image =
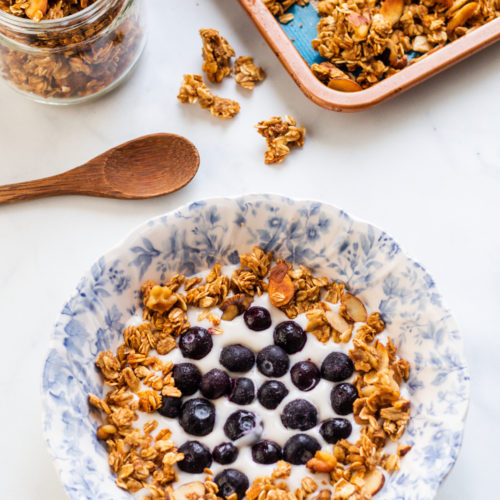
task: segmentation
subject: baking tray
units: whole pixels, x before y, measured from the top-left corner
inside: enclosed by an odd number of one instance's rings
[[[304,7],[294,5],[287,11],[294,14],[294,22],[284,25],[280,24],[260,0],[239,0],[273,51],[304,94],[311,100],[320,106],[334,111],[353,112],[365,110],[408,89],[500,39],[500,18],[495,19],[463,36],[455,41],[429,54],[395,74],[362,91],[347,93],[330,89],[319,81],[309,69],[310,64],[325,61],[311,46],[310,41],[316,37],[316,26],[320,18],[317,12],[310,3]]]

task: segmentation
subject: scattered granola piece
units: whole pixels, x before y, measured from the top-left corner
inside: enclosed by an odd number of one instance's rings
[[[234,50],[224,37],[221,36],[217,30],[207,28],[199,31],[203,44],[202,52],[203,60],[203,71],[205,71],[209,80],[214,83],[220,83],[224,77],[228,76],[232,73],[231,62],[231,57],[235,56]]]
[[[268,120],[259,122],[256,126],[258,133],[265,137],[268,149],[265,154],[265,164],[281,163],[290,152],[290,148],[295,147],[303,147],[306,130],[304,127],[297,127],[296,122],[291,116],[286,115],[284,121],[281,117],[275,116]]]
[[[238,84],[247,89],[252,89],[255,87],[255,83],[264,80],[266,75],[262,68],[256,66],[253,61],[253,58],[248,56],[243,56],[236,59],[235,64],[235,80]]]
[[[201,108],[205,109],[209,109],[212,115],[223,119],[232,118],[239,112],[240,106],[237,102],[226,98],[219,97],[212,93],[210,89],[205,84],[201,75],[188,74],[184,75],[184,79],[178,94],[179,101],[183,103],[194,103],[199,102]]]

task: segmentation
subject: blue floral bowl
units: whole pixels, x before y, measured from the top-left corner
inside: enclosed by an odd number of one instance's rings
[[[215,263],[234,264],[239,262],[239,255],[258,245],[292,262],[304,264],[317,272],[342,281],[370,307],[381,312],[401,355],[412,364],[408,385],[412,403],[411,420],[402,441],[414,447],[402,462],[401,470],[388,478],[377,500],[431,500],[455,461],[460,447],[469,397],[469,377],[460,333],[450,313],[444,306],[432,278],[423,267],[406,256],[390,236],[373,226],[352,218],[342,211],[331,206],[311,201],[297,201],[274,195],[250,195],[231,199],[215,199],[194,203],[146,222],[124,241],[97,261],[79,283],[73,295],[65,305],[55,327],[44,370],[42,391],[45,436],[66,490],[72,500],[127,500],[130,495],[116,487],[108,466],[106,450],[94,435],[98,423],[87,402],[88,392],[103,395],[102,384],[94,363],[99,350],[114,349],[119,344],[124,321],[139,308],[138,290],[145,279],[162,280],[177,271],[189,275],[208,268]]]

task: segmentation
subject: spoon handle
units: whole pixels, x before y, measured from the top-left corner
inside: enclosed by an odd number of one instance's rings
[[[0,204],[6,204],[21,201],[54,196],[74,194],[78,194],[100,196],[95,191],[94,186],[96,181],[103,176],[98,171],[94,171],[78,167],[69,171],[53,176],[35,180],[0,186]]]

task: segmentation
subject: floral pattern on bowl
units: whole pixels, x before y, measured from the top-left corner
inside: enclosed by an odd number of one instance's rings
[[[150,220],[133,232],[128,238],[98,260],[81,280],[57,321],[43,372],[42,395],[44,414],[44,432],[65,488],[72,500],[126,500],[132,497],[117,487],[108,466],[106,451],[94,434],[98,424],[97,414],[88,407],[87,393],[103,394],[103,386],[94,362],[99,351],[118,346],[125,321],[140,307],[139,287],[146,278],[161,281],[177,271],[189,275],[211,267],[215,263],[234,264],[239,262],[239,255],[258,245],[289,261],[310,267],[316,272],[343,282],[371,308],[381,312],[400,354],[412,364],[408,386],[412,403],[411,420],[401,441],[414,447],[403,460],[400,471],[388,477],[385,486],[375,497],[379,500],[428,500],[434,498],[439,486],[455,462],[460,448],[469,398],[470,385],[461,336],[453,318],[446,308],[432,278],[423,267],[405,255],[399,246],[390,236],[370,224],[354,219],[341,210],[318,202],[298,201],[275,195],[249,195],[230,199],[213,199],[190,204],[168,214]]]

